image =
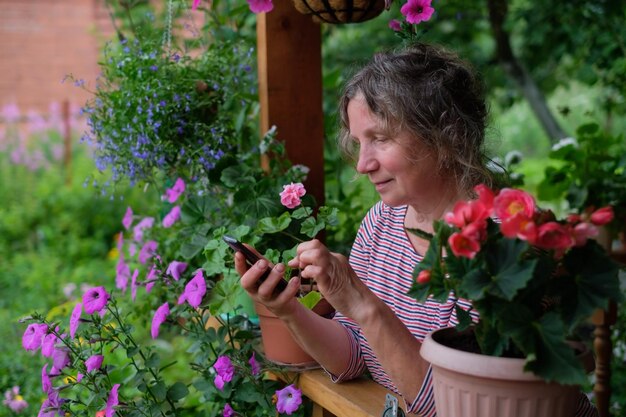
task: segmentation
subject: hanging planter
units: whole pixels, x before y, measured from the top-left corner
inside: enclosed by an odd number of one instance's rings
[[[355,23],[366,21],[378,16],[384,10],[389,7],[391,0],[293,0],[295,8],[301,13],[306,15],[310,15],[315,22],[336,24]]]

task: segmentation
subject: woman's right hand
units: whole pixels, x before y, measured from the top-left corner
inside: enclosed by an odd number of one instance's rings
[[[246,290],[253,300],[264,305],[273,313],[280,317],[294,313],[298,303],[296,297],[300,287],[300,280],[297,276],[290,279],[285,290],[279,293],[274,292],[276,286],[279,281],[284,279],[285,267],[282,263],[272,266],[266,259],[262,258],[249,268],[242,253],[236,251],[235,256],[235,267],[241,278],[241,286]],[[268,267],[272,270],[261,284],[259,280]],[[250,249],[258,254],[252,247]]]

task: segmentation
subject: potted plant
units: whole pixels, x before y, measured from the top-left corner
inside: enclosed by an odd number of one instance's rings
[[[621,301],[617,266],[603,248],[593,239],[598,227],[610,222],[614,216],[610,206],[559,221],[551,211],[540,211],[531,195],[521,190],[506,188],[495,194],[485,186],[477,186],[477,200],[458,203],[444,219],[434,223],[434,235],[417,230],[410,230],[431,242],[422,262],[415,267],[416,281],[409,294],[422,302],[430,296],[437,300],[444,301],[452,290],[458,297],[471,300],[475,322],[469,312],[457,307],[458,332],[447,330],[433,332],[424,342],[421,353],[433,366],[435,399],[438,415],[471,416],[502,416],[500,399],[505,395],[500,388],[509,385],[508,376],[513,376],[511,364],[502,365],[511,358],[517,368],[516,373],[525,385],[530,381],[539,383],[538,393],[561,400],[562,408],[540,405],[546,398],[509,400],[507,408],[515,415],[539,415],[543,406],[549,416],[572,415],[576,400],[563,399],[564,394],[576,395],[576,385],[586,383],[586,371],[568,341],[573,337],[578,326],[589,318],[596,309],[606,308],[610,300]],[[493,359],[472,370],[481,378],[458,389],[438,380],[439,376],[453,371],[456,381],[462,381],[473,357],[481,360]],[[436,346],[448,351],[466,350],[460,354],[439,359],[435,356]],[[448,404],[452,397],[465,398],[468,403],[463,406]],[[453,335],[460,336],[468,344],[459,347]],[[497,371],[496,375],[484,376],[490,370]],[[557,387],[557,393],[547,394],[552,387]],[[523,407],[528,407],[530,414],[522,414]],[[478,392],[467,391],[469,387],[477,388]],[[520,388],[513,388],[513,392],[520,393]]]
[[[626,250],[625,236],[626,228],[626,186],[626,142],[623,135],[612,135],[602,130],[597,123],[585,123],[576,129],[576,138],[564,138],[553,146],[548,156],[556,163],[547,167],[543,179],[538,187],[538,198],[548,201],[566,200],[570,209],[582,214],[585,209],[603,207],[610,204],[613,208],[615,213],[614,220],[607,225],[606,246],[611,249],[618,238],[622,251]]]

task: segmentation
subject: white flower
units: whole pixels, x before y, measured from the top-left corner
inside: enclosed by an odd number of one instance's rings
[[[552,151],[556,151],[567,146],[572,146],[576,149],[578,149],[579,145],[576,139],[572,137],[565,137],[567,138],[563,138],[556,143],[551,147]]]

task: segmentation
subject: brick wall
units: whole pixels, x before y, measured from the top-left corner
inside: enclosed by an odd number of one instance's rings
[[[87,85],[93,86],[99,71],[97,63],[99,48],[103,40],[112,34],[112,28],[106,11],[101,0],[0,0],[0,109],[10,103],[17,103],[23,115],[30,109],[47,115],[51,103],[69,101],[74,108],[81,107],[90,95],[70,82],[61,82],[66,75],[71,73],[77,78],[85,79]]]

